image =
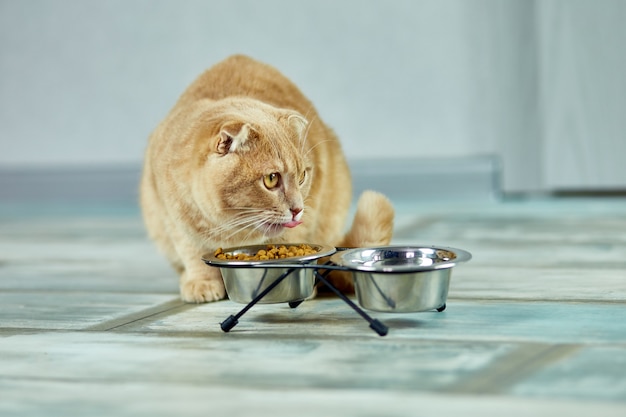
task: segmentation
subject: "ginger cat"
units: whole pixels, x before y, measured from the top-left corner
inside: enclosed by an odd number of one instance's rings
[[[169,114],[151,135],[146,152],[140,191],[143,216],[149,234],[180,275],[180,294],[185,302],[208,302],[225,298],[225,290],[219,269],[207,266],[200,257],[218,248],[261,243],[315,243],[355,247],[385,245],[391,241],[394,212],[390,202],[380,194],[368,190],[360,197],[351,230],[343,234],[351,197],[351,180],[347,164],[336,136],[320,119],[313,106],[294,84],[275,69],[245,56],[231,56],[206,71],[185,91]],[[347,275],[338,277],[334,283],[343,290],[354,289]]]

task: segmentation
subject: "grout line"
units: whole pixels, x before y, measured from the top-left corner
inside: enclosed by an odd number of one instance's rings
[[[446,300],[477,302],[484,302],[488,303],[493,302],[534,303],[548,303],[571,304],[596,304],[621,305],[626,304],[626,299],[604,299],[582,298],[579,299],[575,298],[568,299],[562,298],[526,298],[522,297],[518,298],[512,297],[480,296],[482,297],[457,295],[449,295]]]
[[[176,299],[133,313],[119,317],[82,329],[84,331],[109,331],[139,321],[174,310],[178,311],[187,307],[192,307],[193,305],[185,303],[177,297]]]
[[[512,387],[534,373],[579,351],[583,345],[573,344],[558,344],[554,345],[533,343],[524,345],[512,352],[495,361],[487,369],[482,369],[478,375],[470,376],[463,380],[446,388],[446,392],[457,394],[499,394],[506,393]]]

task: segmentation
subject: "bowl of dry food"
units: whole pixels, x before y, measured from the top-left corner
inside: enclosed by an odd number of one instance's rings
[[[464,250],[448,247],[426,246],[386,246],[371,248],[358,248],[337,252],[329,258],[334,264],[344,267],[352,272],[358,302],[364,308],[375,311],[403,313],[445,309],[452,269],[455,265],[471,260],[471,254]]]
[[[256,302],[261,303],[277,303],[302,301],[313,294],[315,278],[313,269],[309,269],[297,266],[317,263],[318,259],[332,255],[337,250],[333,247],[324,245],[295,243],[296,244],[272,244],[252,245],[232,248],[218,249],[212,254],[205,255],[203,259],[208,265],[220,268],[228,297],[233,301],[246,304],[255,299],[269,287],[275,286]],[[282,268],[281,264],[287,265]]]

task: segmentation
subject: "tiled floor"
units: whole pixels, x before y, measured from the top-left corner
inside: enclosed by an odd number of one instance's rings
[[[607,200],[535,200],[498,203],[445,203],[397,202],[397,231],[394,243],[433,244],[459,247],[473,252],[473,260],[454,269],[447,308],[443,313],[371,314],[389,326],[389,335],[380,338],[341,300],[326,297],[306,302],[294,310],[285,305],[259,305],[250,310],[230,333],[223,333],[218,324],[243,306],[229,301],[200,305],[185,305],[178,300],[176,277],[145,236],[135,207],[121,205],[104,207],[74,206],[0,205],[0,415],[67,416],[81,415],[288,416],[404,416],[411,415],[516,416],[569,415],[626,416],[626,200]]]

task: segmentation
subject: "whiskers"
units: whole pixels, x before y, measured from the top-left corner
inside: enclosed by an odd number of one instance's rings
[[[327,142],[332,142],[332,140],[328,139],[326,140],[324,140],[318,143],[306,151],[305,156],[309,156],[307,155],[312,152],[315,148]]]
[[[303,202],[305,213],[312,209],[312,203],[316,205],[317,203],[317,198],[315,198],[311,195],[310,194],[305,197]]]
[[[315,115],[309,120],[309,112],[306,113],[305,118],[310,121],[308,123],[305,131],[302,137],[300,153],[305,157],[308,157],[309,153],[310,153],[317,147],[327,142],[331,142],[334,140],[328,139],[324,140],[307,149],[306,148],[310,131],[313,125],[317,120],[318,116]]]
[[[209,236],[210,239],[222,242],[227,242],[237,237],[238,243],[244,243],[253,240],[260,241],[272,228],[272,220],[276,218],[276,213],[270,210],[260,208],[241,207],[228,209],[235,212],[234,216],[212,229]],[[258,233],[261,236],[253,236]]]
[[[305,155],[307,154],[306,149],[305,149],[308,138],[309,133],[312,126],[316,119],[316,117],[313,117],[307,124],[303,135],[302,136],[301,143],[301,147],[300,151],[301,155]],[[307,113],[306,119],[308,120],[308,115]]]

